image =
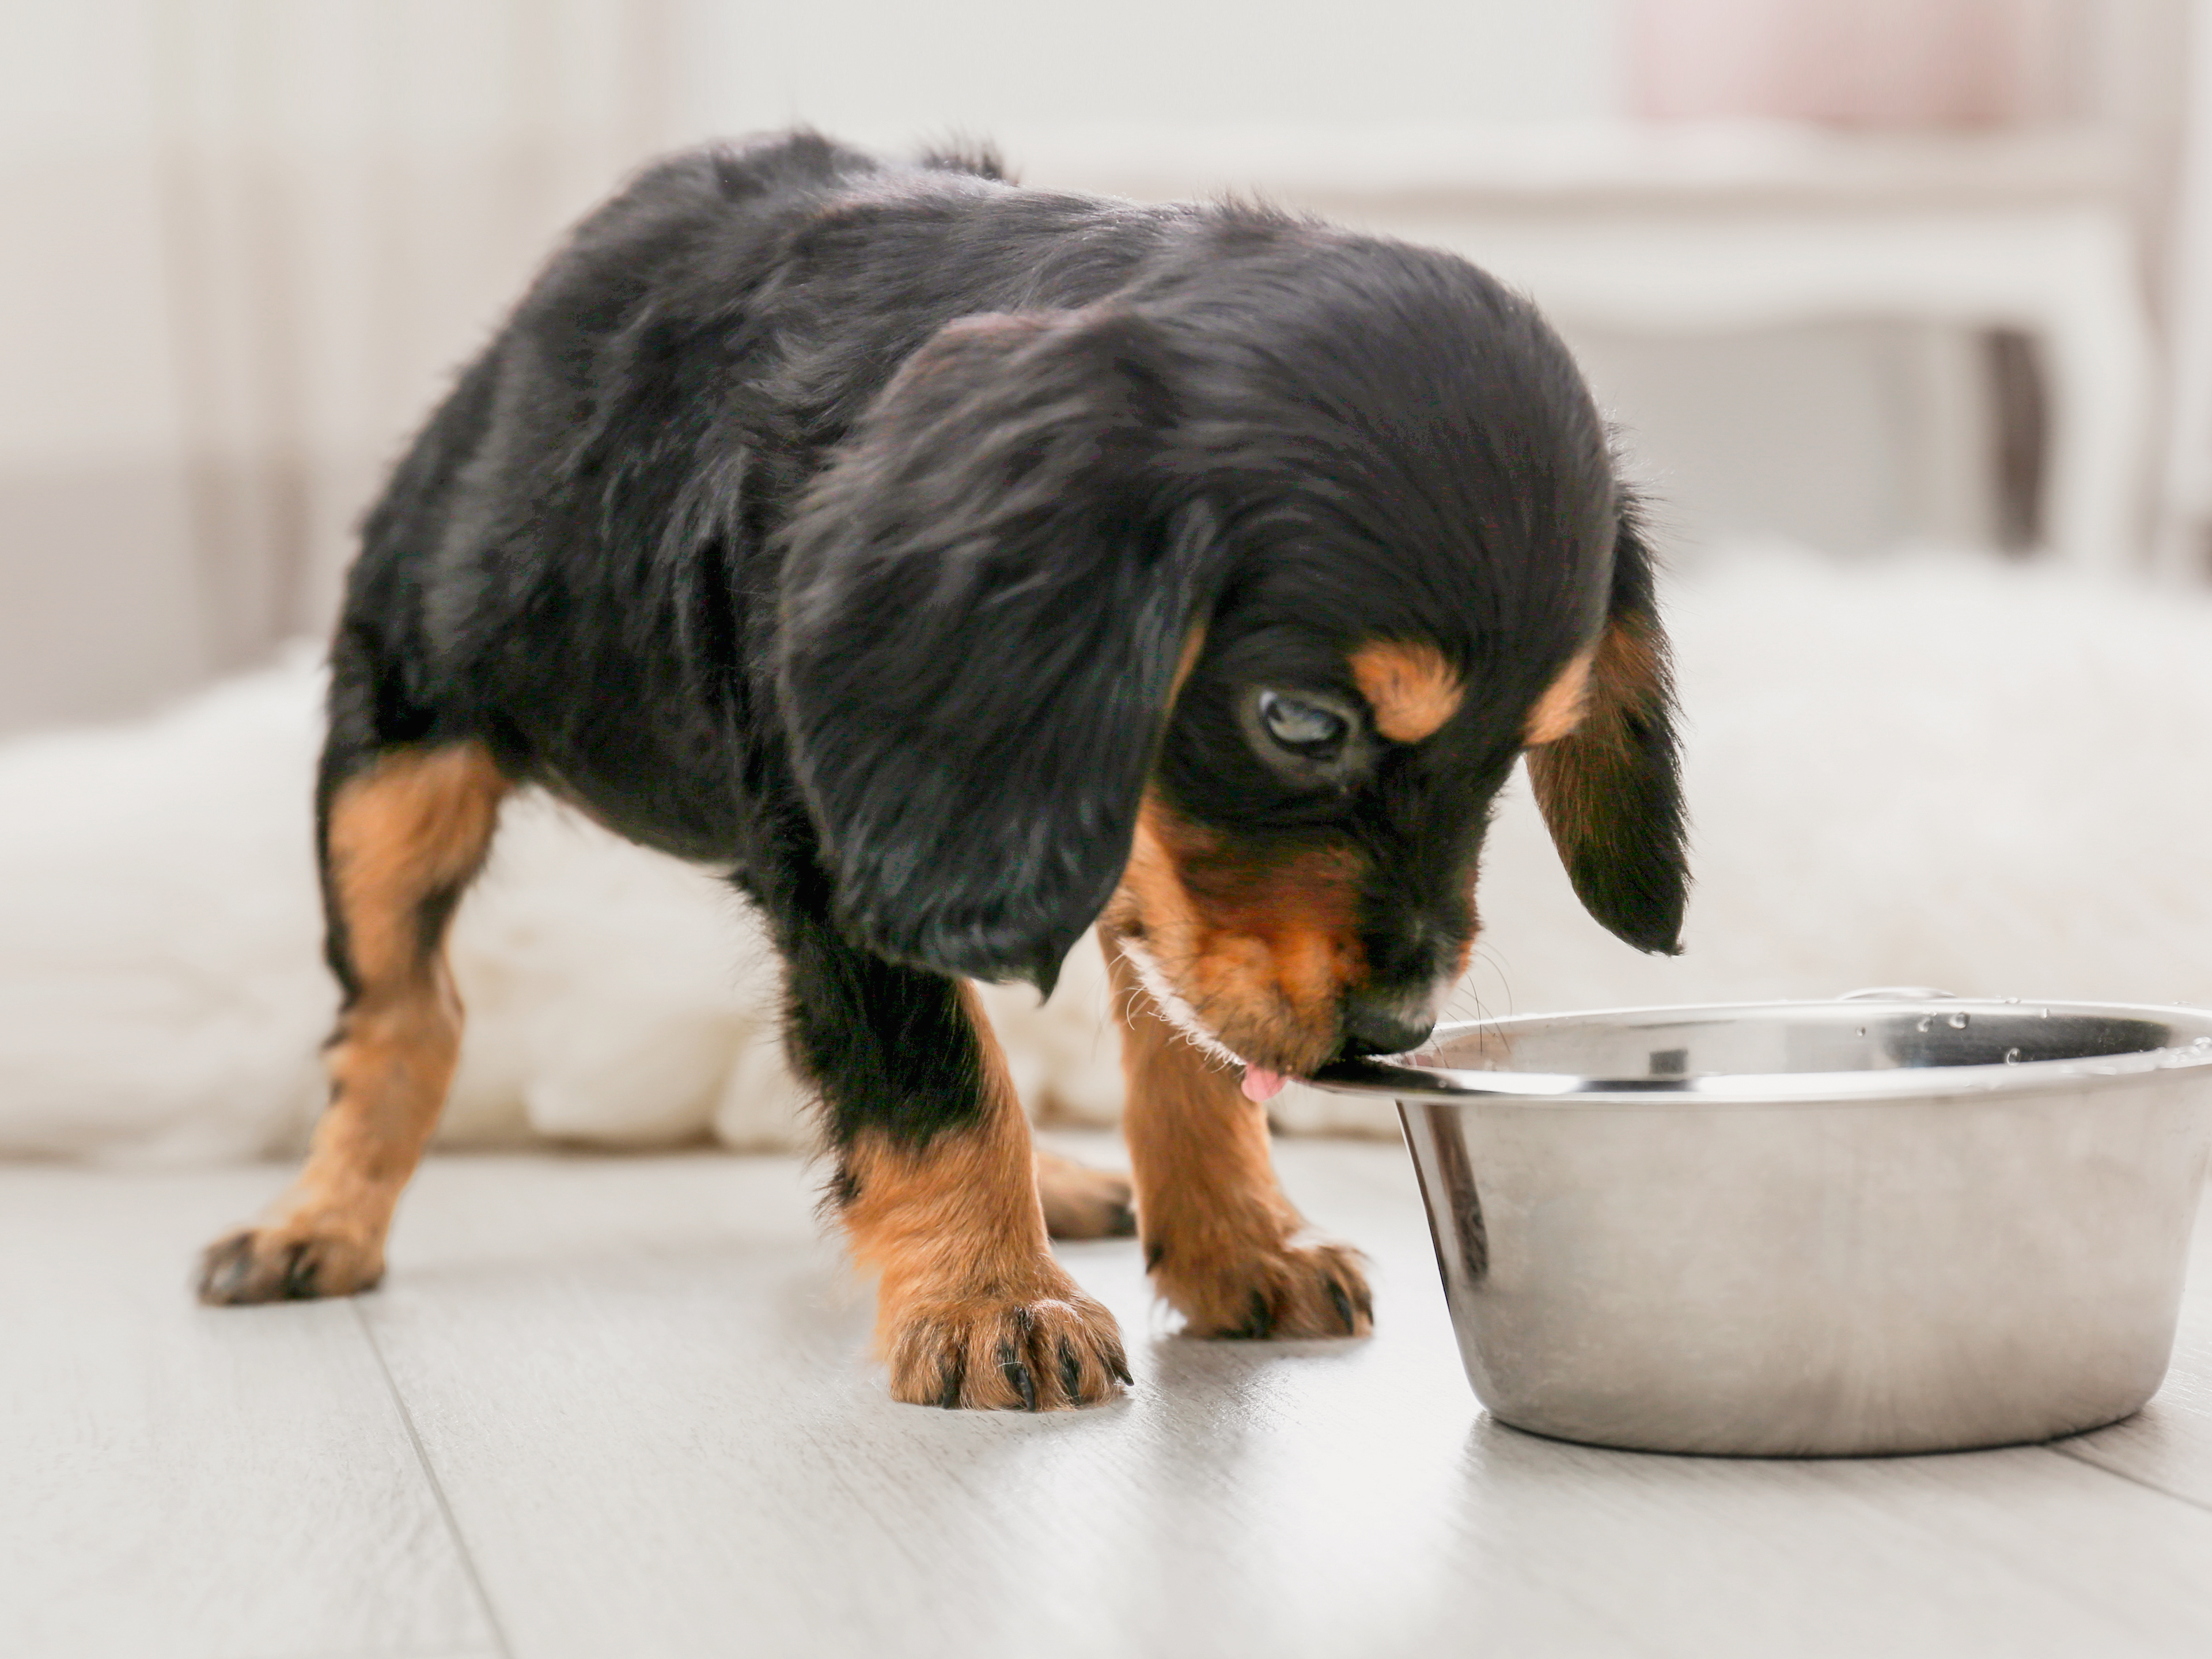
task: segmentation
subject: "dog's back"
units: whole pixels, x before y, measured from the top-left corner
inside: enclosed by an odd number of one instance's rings
[[[777,762],[757,750],[774,726],[760,670],[774,618],[775,577],[760,563],[796,492],[906,357],[951,319],[981,310],[1084,303],[1125,282],[1181,215],[1006,185],[983,158],[945,157],[901,167],[802,133],[745,147],[711,145],[659,162],[579,226],[417,438],[367,523],[333,659],[334,787],[346,771],[349,746],[483,740],[508,775],[549,783],[634,839],[702,860],[741,860],[750,827],[727,781]]]

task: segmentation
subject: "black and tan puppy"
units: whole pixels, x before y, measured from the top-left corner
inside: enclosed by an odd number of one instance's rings
[[[1403,1050],[1424,1038],[1476,934],[1476,868],[1492,802],[1524,750],[1558,846],[1592,913],[1638,947],[1673,949],[1686,885],[1666,659],[1645,552],[1595,409],[1566,351],[1528,304],[1460,259],[1240,206],[1153,207],[1012,187],[985,161],[891,166],[801,135],[665,161],[580,226],[414,444],[369,520],[337,635],[319,807],[329,960],[344,991],[327,1109],[303,1174],[265,1222],[210,1249],[201,1293],[216,1303],[348,1293],[378,1280],[388,1222],[448,1086],[461,1026],[441,939],[514,787],[545,787],[639,842],[726,868],[765,916],[787,963],[790,1052],[824,1101],[835,1206],[859,1261],[880,1274],[878,1342],[900,1400],[1031,1409],[1104,1400],[1128,1376],[1115,1324],[1049,1255],[1028,1129],[967,979],[1028,978],[1046,990],[1082,929],[1101,927],[1127,1012],[1127,1132],[1146,1261],[1196,1334],[1315,1336],[1364,1331],[1370,1302],[1354,1252],[1311,1240],[1272,1175],[1262,1101],[1336,1056]]]

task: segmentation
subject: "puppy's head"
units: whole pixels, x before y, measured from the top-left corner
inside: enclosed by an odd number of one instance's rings
[[[780,679],[794,758],[851,935],[884,955],[969,975],[1052,982],[1066,949],[1102,912],[1165,1012],[1258,1077],[1305,1074],[1336,1054],[1398,1051],[1420,1041],[1473,946],[1476,866],[1493,798],[1525,750],[1542,808],[1585,905],[1640,949],[1674,950],[1686,884],[1665,643],[1652,605],[1650,566],[1589,398],[1564,348],[1526,305],[1451,257],[1285,227],[1238,238],[1109,307],[972,318],[948,326],[906,364],[811,489],[788,532]]]

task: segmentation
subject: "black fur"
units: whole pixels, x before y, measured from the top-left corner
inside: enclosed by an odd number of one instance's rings
[[[514,781],[544,784],[635,841],[726,867],[766,915],[789,963],[793,1053],[823,1088],[839,1142],[866,1124],[921,1139],[973,1113],[981,1057],[951,974],[1052,982],[1061,958],[1116,885],[1147,781],[1188,815],[1263,846],[1326,832],[1357,843],[1377,871],[1365,924],[1378,981],[1414,983],[1471,925],[1473,872],[1491,799],[1514,763],[1524,710],[1620,602],[1649,603],[1641,557],[1614,558],[1623,507],[1600,423],[1568,355],[1527,304],[1462,260],[1242,206],[1153,207],[1012,187],[985,155],[895,167],[805,134],[681,155],[653,167],[579,228],[414,444],[368,522],[337,637],[321,800],[390,747],[480,738]],[[1433,742],[1377,755],[1358,777],[1320,793],[1271,772],[1236,721],[1236,697],[1256,676],[1346,686],[1345,650],[1374,637],[1434,641],[1466,675],[1467,708]],[[1576,878],[1602,920],[1646,948],[1671,945],[1683,878],[1675,785],[1662,706],[1617,842]],[[1176,701],[1187,643],[1205,643]]]

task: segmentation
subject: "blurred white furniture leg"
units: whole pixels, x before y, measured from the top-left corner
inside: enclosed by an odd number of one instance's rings
[[[2045,532],[2053,549],[2073,563],[2116,571],[2141,569],[2145,562],[2150,464],[2148,423],[2153,392],[2151,339],[2138,273],[2132,226],[2118,212],[2084,226],[2068,247],[2053,247],[2039,327],[2023,315],[2021,324],[2045,343],[2051,425]]]
[[[2197,0],[2190,9],[2185,128],[2179,177],[2171,286],[2173,343],[2155,551],[2160,574],[2179,580],[2201,580],[2212,572],[2212,0]]]

